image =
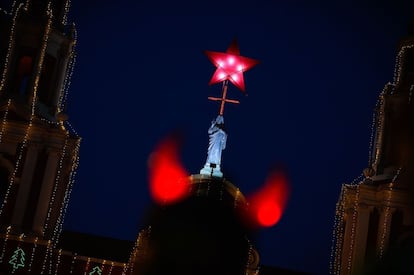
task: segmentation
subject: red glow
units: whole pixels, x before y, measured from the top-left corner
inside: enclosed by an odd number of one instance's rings
[[[209,51],[206,51],[206,54],[210,60],[217,68],[211,79],[209,83],[210,85],[218,83],[223,81],[228,80],[234,84],[238,88],[245,93],[245,85],[244,80],[243,73],[258,64],[257,60],[241,56],[238,46],[236,41],[234,41],[227,50],[226,53]],[[224,59],[228,62],[223,62]]]
[[[276,202],[270,200],[268,201],[262,202],[257,210],[257,219],[260,224],[264,226],[269,227],[275,225],[280,219],[282,214],[281,210],[279,206]]]
[[[160,204],[169,204],[177,202],[185,198],[189,195],[189,185],[188,174],[180,162],[178,155],[178,140],[170,138],[161,143],[151,155],[149,161],[149,175],[150,191],[151,195],[156,202]]]
[[[267,227],[273,226],[279,222],[285,209],[290,192],[288,183],[286,177],[281,171],[271,173],[263,187],[250,197],[249,202],[250,203],[249,208],[250,219],[256,226]]]

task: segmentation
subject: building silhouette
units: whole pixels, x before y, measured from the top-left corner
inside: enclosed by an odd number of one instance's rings
[[[394,79],[392,83],[386,84],[378,99],[375,114],[373,130],[371,154],[368,167],[363,171],[363,179],[356,184],[344,184],[337,204],[336,215],[336,225],[334,237],[333,258],[331,262],[331,273],[336,274],[412,274],[414,270],[414,249],[414,102],[414,25],[410,25],[407,37],[403,38],[398,45]]]

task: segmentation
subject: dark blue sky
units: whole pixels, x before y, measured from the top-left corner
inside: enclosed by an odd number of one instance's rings
[[[323,274],[328,273],[335,206],[342,183],[352,181],[367,166],[372,116],[377,97],[385,84],[393,79],[397,42],[404,34],[413,5],[406,1],[364,1],[294,1],[189,1],[185,3],[178,1],[88,1],[72,0],[71,17],[78,29],[78,57],[68,101],[69,120],[82,138],[80,167],[66,218],[66,229],[125,239],[134,240],[142,225],[143,214],[150,201],[147,185],[147,158],[157,143],[172,131],[180,128],[186,134],[181,158],[189,172],[195,175],[204,164],[208,141],[207,130],[218,109],[217,104],[207,100],[207,96],[219,96],[220,85],[207,86],[215,68],[204,54],[204,50],[225,51],[233,38],[237,37],[242,55],[260,60],[261,64],[244,74],[249,97],[243,96],[234,86],[230,86],[229,95],[240,100],[240,105],[226,108],[225,119],[228,132],[228,146],[223,155],[224,174],[246,194],[255,190],[263,183],[269,169],[274,163],[281,162],[288,168],[292,189],[291,197],[282,220],[275,227],[261,230],[257,243],[263,264]]]

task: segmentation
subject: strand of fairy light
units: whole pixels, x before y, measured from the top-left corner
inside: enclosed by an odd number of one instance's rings
[[[72,165],[71,171],[69,175],[69,181],[66,187],[63,200],[57,221],[57,226],[55,226],[52,239],[53,241],[57,241],[60,235],[63,228],[64,218],[66,214],[74,182],[76,177],[77,169],[79,165],[79,153],[80,145],[79,141],[76,145],[74,152],[74,159]]]
[[[358,184],[354,185],[349,185],[349,187],[351,187],[355,189],[355,196],[352,215],[352,218],[350,242],[349,253],[347,263],[347,270],[349,273],[351,272],[352,260],[353,251],[355,243],[356,223],[358,206],[359,206],[359,190],[361,185]]]
[[[76,47],[78,38],[77,28],[76,30],[76,26],[73,22],[72,28],[73,32],[73,46],[70,55],[70,60],[68,66],[68,72],[65,77],[62,87],[62,91],[61,91],[58,103],[59,108],[64,111],[67,100],[70,86],[71,86],[73,73],[74,72],[74,68],[76,64],[77,55],[76,52]]]
[[[59,249],[58,254],[57,260],[56,263],[55,271],[55,275],[59,275],[58,274],[59,267],[61,260],[62,249]]]
[[[34,241],[34,245],[33,246],[31,255],[28,267],[28,273],[31,273],[31,270],[34,259],[35,252],[37,247],[38,237],[36,237]]]
[[[414,47],[413,43],[409,45],[402,46],[397,56],[396,61],[396,66],[394,70],[394,83],[398,84],[400,82],[403,68],[403,62],[401,62],[402,58],[402,57],[405,53],[406,50]]]
[[[385,201],[384,219],[383,224],[383,228],[380,241],[379,251],[378,255],[379,259],[382,259],[384,255],[385,245],[385,239],[387,234],[388,234],[387,230],[388,228],[389,218],[391,207],[392,195],[393,191],[393,187],[397,180],[400,174],[402,167],[400,167],[397,171],[392,180],[389,184],[388,187],[387,194],[387,198]]]
[[[29,6],[30,0],[26,0],[24,9],[27,11]]]
[[[43,236],[45,236],[46,232],[49,228],[49,224],[51,216],[51,214],[55,201],[56,194],[58,189],[61,177],[61,175],[63,168],[63,162],[66,156],[66,152],[68,141],[68,135],[66,135],[65,140],[60,157],[59,161],[58,168],[56,171],[56,174],[55,181],[53,189],[50,200],[49,201],[48,211],[46,216],[46,220],[43,229]]]
[[[250,260],[252,260],[252,246],[251,242],[247,239],[248,246],[249,248],[248,247],[247,259],[245,267],[245,274],[248,274],[251,261],[250,263]]]
[[[102,262],[100,267],[101,273],[104,273],[105,266],[107,261],[106,260],[102,260],[104,261]]]
[[[373,112],[371,128],[371,133],[369,147],[369,152],[368,163],[369,167],[372,167],[374,163],[373,162],[377,160],[379,151],[378,148],[380,142],[382,141],[377,139],[377,143],[375,149],[374,146],[374,142],[375,136],[381,135],[383,126],[383,120],[382,115],[384,111],[383,109],[384,107],[384,97],[386,93],[388,87],[393,86],[395,86],[393,84],[389,83],[387,83],[384,87],[379,96],[377,100],[375,111]],[[373,159],[373,150],[375,150],[375,159]]]
[[[343,200],[346,189],[342,186],[338,202],[337,201],[336,207],[335,218],[333,228],[331,249],[330,262],[330,274],[339,274],[340,262],[339,264],[340,256],[339,251],[341,251],[342,246],[343,232],[344,210],[344,204]]]
[[[64,10],[65,10],[64,14],[62,18],[62,22],[61,22],[64,27],[67,23],[68,15],[70,8],[71,4],[70,0],[66,0],[65,3],[65,5]]]
[[[87,275],[87,273],[89,269],[90,264],[90,260],[91,260],[89,256],[87,259],[87,260],[84,271],[84,274]]]
[[[47,246],[44,260],[43,260],[41,272],[40,274],[43,275],[46,269],[46,267],[48,260],[50,252],[51,245],[51,241],[50,240],[47,242]],[[50,259],[50,263],[51,261],[53,259]]]
[[[5,131],[5,127],[6,128],[8,114],[11,103],[11,99],[9,99],[7,104],[5,112],[3,116],[2,123],[0,131],[0,143],[2,142],[2,138]]]
[[[73,274],[73,271],[76,259],[77,259],[77,255],[75,252],[72,258],[71,265],[70,269],[69,274]]]
[[[2,250],[0,257],[0,263],[4,262],[3,261],[3,260],[6,250],[7,243],[11,229],[11,226],[8,226],[6,230],[6,233],[3,245]]]
[[[344,184],[341,189],[341,193],[338,201],[337,206],[339,209],[339,216],[335,215],[334,230],[336,227],[336,231],[334,231],[333,240],[332,242],[335,243],[336,248],[334,252],[331,246],[331,256],[330,267],[332,274],[340,274],[341,266],[341,259],[342,255],[341,253],[343,245],[344,231],[343,225],[345,221],[344,219],[345,213],[345,202],[344,198],[346,198],[347,194],[348,188],[352,188],[357,187],[357,184],[362,181],[363,177],[365,177],[361,174],[353,180],[350,184]],[[353,222],[352,226],[355,227],[355,221],[356,217],[354,212],[353,218],[354,222]],[[335,254],[335,257],[332,255]],[[331,259],[334,258],[334,260]]]
[[[78,133],[76,131],[71,124],[71,123],[68,122],[70,121],[65,121],[65,122],[69,127],[69,128],[73,134],[77,137],[79,137]]]
[[[4,9],[3,10],[0,6],[0,12],[1,12],[8,16],[12,15],[12,13],[7,11]]]
[[[109,271],[107,275],[111,275],[113,270],[114,264],[114,262],[111,262],[111,265]]]
[[[50,241],[51,245],[49,251],[48,249],[49,253],[49,262],[48,267],[49,269],[47,274],[52,274],[53,262],[53,255],[54,253],[52,241],[51,243]]]
[[[3,71],[2,76],[2,78],[0,82],[0,95],[3,93],[6,80],[9,69],[10,57],[11,57],[12,49],[14,45],[14,36],[16,25],[16,20],[21,8],[24,6],[21,2],[20,4],[17,8],[12,20],[11,30],[10,31],[9,42],[7,50],[7,53],[5,58]],[[14,5],[16,3],[13,3],[13,7]]]
[[[11,14],[14,12],[16,4],[16,0],[14,0],[12,4],[10,15]]]

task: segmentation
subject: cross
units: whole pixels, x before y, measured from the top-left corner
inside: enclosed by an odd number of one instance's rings
[[[209,100],[216,101],[221,101],[221,103],[219,113],[220,116],[223,116],[224,112],[224,107],[226,102],[231,103],[237,104],[241,103],[237,100],[228,99],[226,98],[228,85],[228,80],[225,80],[223,83],[222,97],[221,98],[213,97],[208,97]]]

